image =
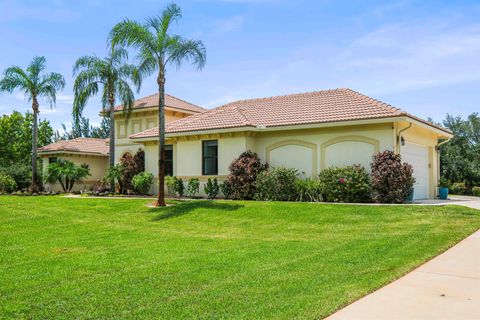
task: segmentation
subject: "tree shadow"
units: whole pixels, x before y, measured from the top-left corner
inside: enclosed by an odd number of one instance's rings
[[[152,213],[159,213],[160,210],[162,212],[153,218],[153,221],[163,220],[178,217],[188,214],[197,209],[206,209],[213,210],[232,211],[237,210],[245,206],[238,204],[221,203],[209,200],[202,200],[200,201],[186,201],[178,202],[172,206],[165,207],[161,208],[151,208],[148,210]]]

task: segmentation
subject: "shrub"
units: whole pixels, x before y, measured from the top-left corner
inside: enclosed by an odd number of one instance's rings
[[[120,164],[122,165],[122,187],[119,192],[121,193],[125,193],[133,188],[132,181],[133,177],[139,173],[144,171],[144,151],[138,150],[136,154],[132,156],[133,155],[128,152],[124,154],[120,160]]]
[[[103,178],[102,179],[102,184],[107,185],[113,180],[116,186],[116,190],[110,190],[110,192],[116,192],[123,193],[124,188],[124,184],[123,182],[124,174],[123,176],[124,169],[122,164],[116,164],[115,166],[107,168],[106,172]]]
[[[0,173],[3,173],[13,178],[17,185],[16,190],[20,190],[28,188],[31,184],[32,175],[31,172],[31,167],[26,165],[18,164],[20,165],[14,165],[0,168]],[[39,172],[41,172],[41,165],[39,165]],[[43,184],[41,181],[39,184],[39,186]],[[41,177],[39,174],[39,179]]]
[[[255,199],[258,200],[283,201],[290,201],[296,199],[297,192],[296,183],[298,173],[296,169],[292,169],[279,167],[263,171],[258,176],[255,185]]]
[[[371,163],[372,173],[372,186],[374,194],[374,199],[379,202],[388,203],[403,203],[411,193],[415,180],[413,177],[413,169],[411,165],[407,163],[402,163],[400,155],[396,154],[392,151],[388,150],[374,155],[372,165]]]
[[[480,197],[480,186],[476,186],[472,188],[472,192],[473,196]]]
[[[194,197],[199,193],[199,185],[200,187],[199,179],[197,178],[192,178],[188,180],[187,191],[188,196],[193,198]]]
[[[175,193],[178,194],[179,197],[183,197],[185,190],[184,182],[183,182],[182,178],[176,178],[175,176]]]
[[[466,194],[468,189],[467,188],[465,183],[463,182],[456,182],[452,184],[450,188],[450,192],[453,194],[463,195]]]
[[[230,183],[228,181],[224,181],[224,182],[220,184],[220,189],[225,198],[230,198],[232,193],[232,191]]]
[[[215,177],[213,180],[210,178],[208,178],[208,180],[206,184],[204,186],[204,191],[209,199],[213,199],[217,197],[219,190],[219,185],[217,180]]]
[[[450,184],[451,185],[449,181],[447,181],[449,180],[443,177],[442,176],[439,180],[438,187],[441,188],[450,188]]]
[[[230,173],[227,179],[231,191],[230,196],[235,199],[253,199],[255,192],[255,182],[258,174],[267,169],[267,165],[261,163],[260,159],[257,154],[251,151],[247,151],[242,153],[239,157],[232,162],[229,167]]]
[[[136,192],[143,195],[149,194],[148,193],[153,183],[154,176],[150,173],[146,172],[141,172],[133,177],[132,182],[133,187]]]
[[[318,202],[322,200],[321,192],[322,188],[321,182],[317,179],[307,178],[305,179],[297,179],[296,184],[297,196],[296,200],[303,202]]]
[[[171,197],[177,196],[176,195],[176,189],[175,191],[176,185],[176,178],[172,176],[165,176],[165,184],[167,188],[167,195]]]
[[[49,164],[46,171],[46,180],[51,183],[59,182],[64,192],[71,192],[75,183],[79,182],[84,178],[90,175],[90,171],[87,164],[78,165],[70,161],[61,159],[56,162]]]
[[[371,200],[371,186],[370,177],[367,171],[361,165],[352,165],[354,166],[336,167],[331,167],[323,170],[319,175],[320,192],[323,200],[329,202],[350,202],[354,203],[361,202],[367,202]]]
[[[16,190],[17,186],[17,185],[14,179],[10,176],[6,174],[0,172],[0,192],[3,192],[10,193]]]

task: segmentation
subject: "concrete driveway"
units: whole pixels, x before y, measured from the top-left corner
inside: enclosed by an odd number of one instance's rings
[[[387,319],[391,320],[398,319],[443,319],[447,320],[462,319],[469,320],[480,319],[480,230],[475,233],[444,253],[431,260],[398,280],[355,302],[327,318],[331,320],[362,320]],[[453,197],[453,204],[466,206],[480,210],[480,198],[466,197]]]

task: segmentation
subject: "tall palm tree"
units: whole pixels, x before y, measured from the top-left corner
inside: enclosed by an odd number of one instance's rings
[[[35,56],[25,71],[17,66],[11,66],[4,71],[3,77],[0,81],[0,92],[6,92],[11,93],[17,89],[22,92],[27,100],[32,103],[33,116],[32,149],[32,192],[38,192],[37,161],[38,122],[39,104],[39,99],[44,98],[49,104],[51,108],[55,105],[57,92],[63,90],[65,86],[65,79],[60,73],[50,72],[46,72],[46,59],[42,56]]]
[[[197,69],[202,69],[206,62],[206,51],[202,42],[197,40],[188,40],[169,32],[170,26],[181,18],[181,10],[177,5],[172,3],[166,6],[162,13],[156,16],[149,18],[143,24],[132,20],[126,19],[116,25],[111,31],[109,37],[112,46],[119,44],[132,47],[138,49],[139,70],[142,75],[149,75],[158,70],[156,82],[157,81],[159,96],[158,106],[159,118],[158,122],[159,132],[158,176],[159,182],[157,206],[165,206],[164,195],[165,149],[165,118],[164,114],[165,102],[165,93],[166,71],[167,66],[172,64],[178,67],[185,61],[190,60]]]
[[[134,93],[131,87],[132,83],[137,92],[140,90],[141,80],[138,70],[134,65],[127,63],[128,55],[125,49],[112,46],[108,56],[104,58],[100,58],[95,56],[85,56],[78,59],[73,68],[73,73],[76,78],[74,84],[74,100],[72,113],[74,124],[79,125],[82,121],[82,116],[83,110],[88,100],[97,94],[101,87],[102,110],[109,115],[110,122],[109,143],[109,164],[112,168],[115,164],[115,130],[114,115],[116,100],[118,98],[123,106],[123,112],[129,115],[134,105]],[[111,180],[111,190],[114,190],[114,182]]]

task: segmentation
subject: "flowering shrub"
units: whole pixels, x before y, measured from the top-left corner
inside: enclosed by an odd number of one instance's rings
[[[452,194],[462,195],[467,194],[467,190],[468,190],[465,183],[463,182],[456,182],[451,185],[450,190]]]
[[[120,193],[124,193],[129,190],[133,189],[132,180],[135,175],[145,170],[144,157],[144,151],[138,150],[136,154],[133,156],[128,152],[124,154],[120,160],[120,164],[122,165],[122,173],[123,177],[122,178],[123,184]]]
[[[411,165],[407,163],[402,163],[400,155],[396,154],[392,151],[387,150],[385,151],[374,155],[372,165],[371,163],[372,174],[372,186],[374,194],[374,199],[379,202],[388,203],[403,203],[411,193],[415,180],[413,177],[413,169]]]
[[[354,165],[355,166],[333,167],[325,169],[319,174],[320,191],[323,201],[332,202],[367,202],[371,200],[371,190],[370,177],[366,170],[362,166]]]
[[[297,195],[296,181],[298,176],[297,170],[279,167],[263,171],[258,176],[255,185],[255,200],[286,201],[291,201],[296,199]]]
[[[267,165],[261,163],[260,159],[257,154],[251,151],[246,151],[241,154],[239,158],[235,159],[229,166],[230,174],[228,175],[227,182],[230,187],[231,197],[235,199],[252,199],[255,194],[255,182],[258,174],[267,169]]]

